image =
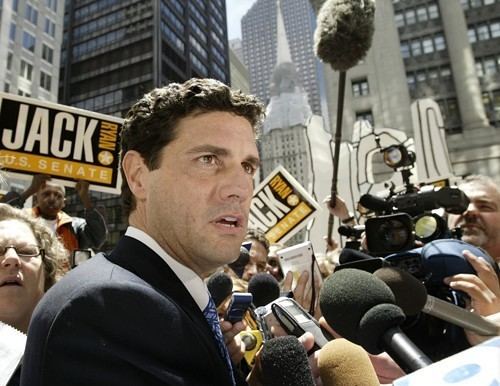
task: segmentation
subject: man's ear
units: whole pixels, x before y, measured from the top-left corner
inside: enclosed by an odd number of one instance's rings
[[[142,156],[136,151],[131,150],[127,151],[122,160],[122,166],[129,188],[137,200],[145,199],[147,195],[147,177],[149,170],[146,165]]]

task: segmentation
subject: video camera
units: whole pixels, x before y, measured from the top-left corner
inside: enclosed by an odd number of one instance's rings
[[[449,186],[437,187],[430,185],[419,188],[410,182],[411,170],[416,159],[415,154],[407,149],[402,145],[393,145],[381,150],[385,164],[402,173],[405,189],[397,194],[393,185],[390,190],[388,197],[384,199],[368,194],[361,196],[359,204],[377,215],[366,220],[365,231],[368,251],[375,256],[384,256],[413,248],[416,240],[424,244],[433,240],[447,238],[461,238],[457,230],[448,230],[446,220],[431,211],[442,208],[448,213],[461,214],[466,210],[469,204],[469,200],[465,193],[458,188]]]

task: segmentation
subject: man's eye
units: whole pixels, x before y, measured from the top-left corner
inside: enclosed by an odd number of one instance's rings
[[[201,157],[200,156],[200,160],[205,164],[214,164],[216,160],[216,157],[213,155],[205,155]]]
[[[256,170],[256,167],[253,165],[249,163],[244,163],[243,166],[244,170],[249,174],[251,175],[255,174]]]

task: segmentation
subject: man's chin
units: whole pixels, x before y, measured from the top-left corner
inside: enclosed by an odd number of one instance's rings
[[[464,234],[461,239],[465,242],[472,245],[480,247],[484,244],[485,240],[485,238],[480,234]]]

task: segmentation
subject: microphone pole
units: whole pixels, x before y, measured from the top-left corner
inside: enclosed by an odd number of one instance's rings
[[[346,77],[346,70],[339,71],[339,83],[338,92],[336,126],[336,130],[334,140],[334,149],[333,170],[330,205],[333,209],[336,205],[337,185],[337,181],[339,162],[343,115],[344,101]],[[332,214],[330,212],[328,222],[328,229],[327,236],[328,244],[331,244],[332,240],[333,225],[334,219]]]

